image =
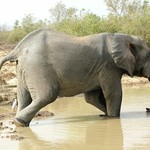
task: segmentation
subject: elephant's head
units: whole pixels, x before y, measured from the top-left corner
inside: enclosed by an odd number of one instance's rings
[[[125,34],[112,34],[109,41],[110,49],[110,53],[113,59],[113,60],[117,66],[118,67],[126,71],[131,76],[139,76],[146,77],[150,79],[150,49],[143,40],[139,38],[134,36],[130,36]]]

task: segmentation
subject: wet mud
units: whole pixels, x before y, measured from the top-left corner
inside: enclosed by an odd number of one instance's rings
[[[54,113],[47,111],[40,111],[36,114],[35,118],[38,119],[44,118],[47,117],[54,116]],[[9,112],[5,113],[0,113],[0,120],[7,119],[13,119],[15,117],[16,113],[14,112]]]
[[[1,121],[0,124],[0,138],[3,138],[1,139],[5,138],[10,139],[14,141],[22,140],[25,138],[23,136],[19,136],[17,133],[16,128],[13,122],[14,121],[4,122]]]
[[[24,139],[24,137],[23,136],[19,136],[16,129],[16,126],[15,126],[13,121],[5,121],[6,119],[10,119],[9,120],[14,118],[16,113],[14,112],[10,112],[8,113],[4,113],[0,114],[0,138],[5,139],[3,138],[9,139],[13,141],[19,141]],[[54,116],[54,113],[47,111],[39,111],[36,115],[34,119],[36,120],[45,119],[45,118]]]

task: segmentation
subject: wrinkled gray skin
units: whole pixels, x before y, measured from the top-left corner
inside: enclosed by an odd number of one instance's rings
[[[82,93],[86,94],[85,95],[86,102],[91,104],[104,112],[108,116],[112,116],[116,117],[120,115],[120,111],[122,98],[122,94],[121,79],[123,74],[127,74],[131,76],[140,76],[150,78],[150,50],[143,40],[140,38],[118,33],[114,34],[105,33],[92,35],[83,37],[74,37],[48,29],[40,29],[29,34],[17,45],[15,49],[6,56],[1,59],[0,63],[1,67],[6,61],[17,61],[17,77],[18,79],[17,88],[18,108],[14,123],[19,126],[28,126],[32,119],[40,109],[50,103],[54,102],[58,96],[61,97],[65,96],[67,97],[76,95]]]

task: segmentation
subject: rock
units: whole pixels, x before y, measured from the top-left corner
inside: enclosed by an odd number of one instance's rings
[[[150,112],[150,108],[146,108],[146,112]]]

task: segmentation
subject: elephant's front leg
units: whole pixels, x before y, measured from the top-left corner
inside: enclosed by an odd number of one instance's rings
[[[106,104],[106,102],[101,88],[96,90],[90,91],[85,93],[84,95],[86,102],[94,106],[99,109],[105,113],[105,115],[107,115]]]
[[[110,77],[110,76],[106,78],[102,78],[100,82],[101,84],[102,89],[106,102],[107,115],[112,117],[116,117],[120,116],[121,105],[122,99],[122,92],[121,81],[121,77],[116,75]]]

